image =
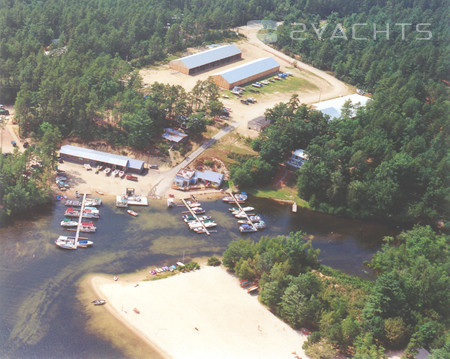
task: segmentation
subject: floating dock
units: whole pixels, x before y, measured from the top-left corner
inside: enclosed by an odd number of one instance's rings
[[[184,199],[181,199],[183,203],[189,211],[194,218],[201,224],[204,230],[207,235],[210,235],[210,233],[207,229],[202,221],[200,221],[194,211],[189,206]]]
[[[245,216],[248,222],[252,227],[255,231],[256,233],[257,229],[253,223],[250,219],[248,214],[244,211],[239,203],[235,197],[231,192],[226,193],[229,194],[231,198],[233,198],[234,201],[240,210]]]
[[[135,195],[131,196],[121,195],[117,195],[116,198],[116,206],[119,207],[128,207],[128,205],[147,206],[148,206],[148,198],[145,196],[141,196]]]

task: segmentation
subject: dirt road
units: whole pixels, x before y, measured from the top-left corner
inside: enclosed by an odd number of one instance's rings
[[[235,98],[221,99],[225,106],[232,108],[232,124],[218,133],[211,139],[194,151],[182,162],[168,171],[160,173],[149,193],[150,196],[157,197],[164,196],[170,188],[174,177],[179,170],[185,167],[216,141],[229,132],[235,130],[246,136],[256,137],[259,133],[247,129],[248,121],[264,114],[265,110],[272,107],[281,102],[287,102],[294,93],[298,94],[301,103],[311,104],[319,101],[346,95],[353,91],[344,83],[323,71],[292,58],[265,44],[257,38],[257,33],[261,26],[245,26],[237,28],[238,33],[246,35],[247,39],[236,44],[242,51],[244,60],[221,67],[220,71],[263,57],[272,56],[280,62],[282,71],[290,71],[295,76],[300,77],[315,85],[315,90],[300,88],[292,92],[267,94],[257,98],[258,102],[249,106],[242,105],[239,100]],[[216,69],[192,76],[185,75],[170,69],[167,65],[157,68],[144,69],[140,72],[144,84],[149,84],[157,82],[183,86],[189,92],[198,80],[204,80],[220,70]],[[297,68],[292,68],[295,62]]]
[[[297,60],[269,46],[261,41],[257,37],[257,33],[262,27],[262,25],[254,25],[252,26],[244,26],[237,28],[238,32],[246,36],[248,40],[248,46],[252,46],[262,50],[273,56],[278,60],[285,62],[287,64],[292,65],[295,63],[297,68],[303,71],[306,71],[326,81],[330,86],[324,86],[318,83],[321,94],[321,101],[346,95],[352,92],[346,84],[325,72],[303,62]],[[317,98],[312,101],[314,102],[306,102],[302,100],[303,103],[310,103],[317,102]]]

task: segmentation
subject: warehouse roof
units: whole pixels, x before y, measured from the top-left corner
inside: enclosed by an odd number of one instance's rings
[[[210,63],[239,54],[241,53],[240,49],[233,45],[226,45],[218,47],[212,49],[195,54],[184,57],[176,60],[182,61],[185,66],[190,69],[194,68]]]
[[[119,166],[128,167],[135,169],[143,169],[144,162],[139,160],[131,159],[127,157],[108,153],[86,148],[79,147],[70,145],[63,145],[60,150],[60,154],[72,156],[87,159],[93,161],[111,164]]]
[[[186,137],[187,137],[187,134],[181,132],[171,128],[165,128],[164,131],[165,131],[162,136],[166,140],[178,143]]]
[[[197,171],[196,173],[196,177],[205,181],[210,181],[208,182],[216,183],[220,185],[222,182],[224,175],[221,173],[216,172],[208,170],[203,171],[205,172],[201,172]]]
[[[229,83],[233,83],[258,74],[266,71],[280,66],[279,63],[270,57],[255,60],[222,72],[215,74],[221,76]]]
[[[363,96],[356,94],[351,94],[353,95],[344,96],[330,100],[325,101],[313,104],[314,107],[323,113],[329,115],[331,120],[337,118],[341,117],[341,112],[342,108],[349,99],[354,106],[358,104],[361,106],[365,106],[370,99],[371,98]],[[352,115],[357,115],[354,110]]]

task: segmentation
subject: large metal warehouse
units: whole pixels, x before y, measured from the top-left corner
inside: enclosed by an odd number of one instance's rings
[[[88,163],[94,166],[99,165],[105,165],[139,173],[142,173],[144,169],[144,161],[134,159],[118,155],[75,146],[69,145],[63,145],[60,150],[60,155],[62,159],[80,163]]]
[[[229,63],[233,61],[240,60],[242,56],[241,50],[234,45],[226,45],[222,46],[174,60],[169,63],[170,68],[179,72],[190,75]]]
[[[235,86],[238,86],[273,74],[279,72],[280,66],[277,61],[270,57],[255,60],[247,63],[219,73],[212,76],[215,83],[219,86],[227,89],[231,89]]]

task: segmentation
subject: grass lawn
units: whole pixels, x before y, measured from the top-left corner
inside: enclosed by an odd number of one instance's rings
[[[243,97],[249,96],[257,98],[260,96],[279,92],[282,93],[292,93],[301,90],[316,90],[319,88],[312,83],[302,78],[294,76],[288,76],[287,78],[279,80],[275,80],[268,85],[264,85],[260,88],[253,87],[251,84],[255,82],[260,82],[266,79],[273,78],[273,76],[267,78],[258,80],[246,85],[241,86],[246,90],[242,93]],[[232,98],[237,97],[234,95],[229,91],[224,91],[225,94]],[[250,91],[250,89],[255,90],[260,92],[258,93],[254,93]]]
[[[256,197],[277,199],[284,200],[295,201],[298,206],[302,207],[309,208],[309,204],[304,200],[299,197],[298,196],[296,187],[283,187],[279,189],[275,189],[271,187],[265,187],[261,188],[256,188],[245,191],[248,193]]]
[[[234,133],[230,133],[221,138],[221,139],[205,151],[199,158],[217,158],[221,160],[227,167],[229,169],[234,165],[239,163],[239,159],[243,157],[256,156],[257,152],[253,151],[250,146],[250,145],[245,142],[245,138],[239,135]]]

